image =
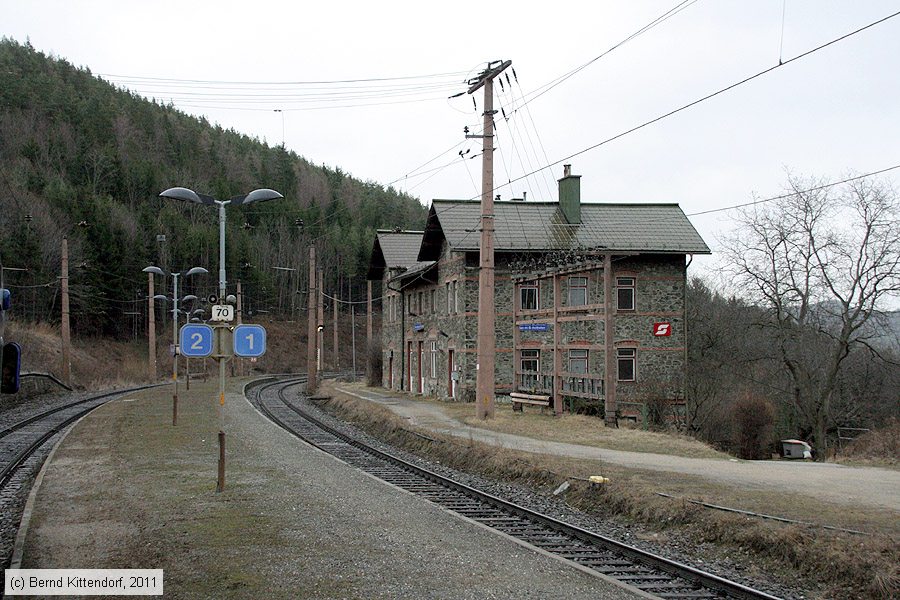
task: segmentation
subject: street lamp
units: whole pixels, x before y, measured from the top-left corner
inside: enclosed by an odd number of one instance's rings
[[[211,196],[198,193],[190,189],[182,187],[172,187],[160,193],[158,197],[190,202],[198,204],[213,205],[218,207],[219,217],[219,295],[218,300],[220,304],[225,302],[226,294],[225,247],[226,218],[225,205],[241,206],[253,203],[284,198],[279,192],[265,188],[254,190],[247,194],[235,196],[228,200],[218,200]],[[218,437],[219,441],[219,458],[217,492],[224,491],[225,459],[224,406],[225,396],[225,349],[220,346],[223,337],[220,333],[218,337],[220,345],[217,359],[219,363],[219,413],[220,429]],[[221,328],[224,324],[216,324]]]
[[[175,350],[173,354],[173,380],[174,384],[173,405],[173,426],[177,425],[178,379],[178,316],[179,312],[178,279],[180,275],[190,276],[200,274],[208,274],[207,268],[199,267],[194,267],[184,272],[176,272],[170,273],[173,279],[173,294],[171,300],[173,305],[172,311],[173,315],[173,345]],[[157,266],[147,266],[142,271],[149,274],[163,276],[167,274]],[[181,298],[181,302],[197,301],[197,296],[191,294]],[[170,300],[167,296],[159,294],[152,297],[153,300],[169,301]],[[151,352],[155,353],[155,348],[151,348]]]

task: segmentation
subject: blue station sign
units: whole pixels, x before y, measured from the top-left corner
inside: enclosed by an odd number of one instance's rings
[[[180,352],[183,356],[200,358],[211,356],[213,348],[213,330],[210,326],[203,324],[186,324],[181,327],[179,336],[180,344]]]
[[[533,331],[544,332],[549,330],[550,324],[546,323],[519,323],[519,331]]]
[[[266,331],[263,326],[254,324],[238,325],[233,332],[233,346],[234,354],[241,357],[258,357],[263,355],[266,350]]]

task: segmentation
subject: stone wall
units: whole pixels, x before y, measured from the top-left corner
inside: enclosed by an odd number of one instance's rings
[[[404,280],[395,279],[382,288],[397,299],[397,287],[403,286],[403,311],[398,300],[393,321],[386,298],[382,329],[384,349],[384,386],[419,392],[419,346],[421,342],[423,393],[441,398],[450,398],[450,350],[459,375],[455,400],[473,400],[475,380],[478,290],[478,256],[476,252],[464,253],[451,251],[445,244],[435,272],[427,279],[414,275]],[[617,383],[617,390],[623,413],[640,413],[639,404],[650,394],[683,399],[685,262],[683,255],[641,255],[614,259],[613,276],[635,278],[635,310],[615,312],[615,346],[636,349],[636,381]],[[515,374],[521,349],[540,349],[540,371],[553,373],[553,277],[538,278],[539,309],[518,312],[519,322],[548,322],[547,331],[519,331],[514,319],[514,302],[518,302],[518,289],[522,273],[513,266],[519,257],[497,254],[495,276],[496,388],[499,394],[516,389]],[[588,373],[605,379],[605,304],[602,267],[588,264],[584,270],[560,275],[560,301],[558,320],[562,371],[569,371],[568,351],[588,350]],[[569,306],[569,277],[587,277],[587,303],[582,306]],[[670,323],[671,336],[654,335],[654,323]],[[432,342],[436,350],[432,374]],[[410,367],[414,378],[410,389]],[[602,408],[602,397],[594,400]],[[434,294],[434,311],[431,305],[432,290]],[[408,357],[409,342],[414,350]],[[419,307],[419,292],[424,304]]]

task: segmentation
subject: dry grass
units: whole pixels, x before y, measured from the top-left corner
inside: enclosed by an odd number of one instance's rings
[[[522,413],[514,412],[510,404],[501,404],[496,407],[495,417],[490,420],[480,420],[474,414],[473,405],[457,403],[441,403],[443,409],[453,417],[473,427],[545,440],[600,447],[613,450],[656,453],[695,458],[713,458],[728,459],[728,455],[717,451],[696,439],[674,433],[661,433],[628,428],[608,428],[596,417],[566,413],[558,417],[540,414],[539,408],[527,406]]]
[[[900,420],[894,419],[885,426],[866,433],[858,438],[841,452],[836,457],[837,462],[889,467],[894,468],[900,468]]]
[[[821,598],[894,598],[900,596],[900,547],[892,536],[898,535],[896,515],[883,510],[854,511],[812,500],[785,513],[783,495],[749,492],[691,477],[610,466],[599,462],[524,453],[428,433],[437,442],[431,442],[386,408],[338,393],[332,398],[321,402],[323,407],[384,440],[451,467],[524,484],[546,493],[564,480],[602,473],[613,480],[601,490],[575,478],[565,498],[570,504],[594,514],[637,521],[657,530],[653,537],[663,539],[670,534],[685,537],[699,546],[713,545],[713,556],[728,555],[748,565],[750,570],[776,575],[790,587],[817,588]],[[853,536],[815,528],[777,523],[707,510],[690,503],[657,496],[657,490],[684,497],[701,498],[709,502],[765,512],[778,505],[779,515],[882,533],[870,536]]]
[[[71,361],[72,379],[77,388],[95,389],[124,386],[147,380],[146,346],[136,342],[118,342],[100,338],[73,338],[72,343]],[[61,377],[62,367],[61,338],[59,328],[44,323],[26,324],[13,322],[8,324],[5,334],[5,340],[18,342],[22,348],[22,372],[46,372]]]

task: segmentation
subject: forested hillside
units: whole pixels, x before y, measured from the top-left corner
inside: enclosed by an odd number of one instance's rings
[[[306,259],[310,244],[315,244],[325,270],[326,290],[351,290],[357,299],[364,294],[365,266],[376,228],[421,225],[426,212],[416,199],[379,184],[356,180],[336,167],[316,166],[295,153],[220,127],[120,89],[59,58],[47,56],[29,46],[5,39],[0,44],[0,248],[5,281],[17,295],[16,313],[28,319],[58,321],[61,239],[68,237],[74,331],[81,334],[131,335],[145,309],[147,278],[140,270],[151,263],[171,272],[201,265],[211,271],[182,292],[204,294],[215,289],[218,251],[217,212],[213,208],[157,198],[166,187],[183,186],[224,199],[259,188],[273,188],[286,198],[228,211],[227,256],[229,292],[240,279],[249,310],[286,312],[305,304]],[[155,291],[171,294],[168,278]],[[297,271],[275,270],[276,265]]]

